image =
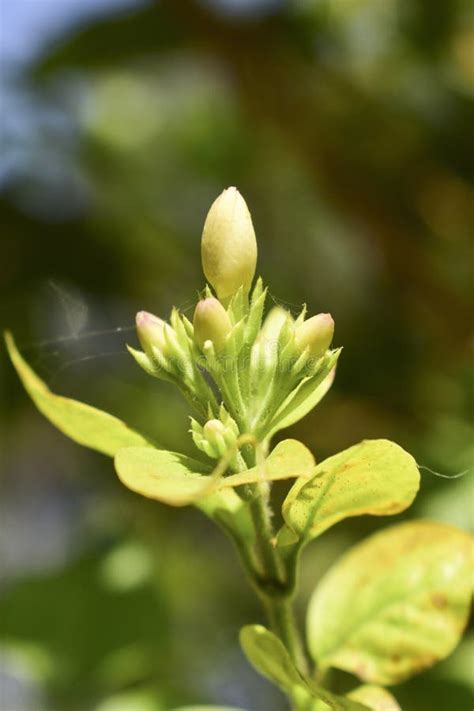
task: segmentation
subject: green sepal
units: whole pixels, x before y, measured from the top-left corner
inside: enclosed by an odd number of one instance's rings
[[[263,289],[263,283],[261,277],[259,277],[253,291],[245,328],[245,342],[247,346],[251,346],[255,340],[261,327],[264,307],[267,293],[267,288]]]
[[[164,364],[164,360],[161,366],[156,361],[154,362],[145,352],[135,349],[127,344],[126,347],[131,356],[132,356],[138,365],[150,376],[172,382],[173,380],[166,371]]]

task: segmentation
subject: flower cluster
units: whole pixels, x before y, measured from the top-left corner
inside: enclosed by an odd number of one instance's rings
[[[282,307],[275,307],[263,318],[267,291],[259,277],[252,289],[257,257],[257,245],[251,218],[245,201],[235,188],[228,188],[213,203],[206,219],[202,239],[202,265],[209,283],[196,306],[192,323],[174,308],[169,323],[141,310],[136,317],[138,335],[143,351],[128,348],[141,367],[153,376],[174,382],[192,403],[203,422],[192,421],[192,434],[196,446],[212,458],[222,457],[240,434],[252,434],[262,441],[268,440],[274,432],[304,416],[319,400],[329,387],[339,351],[330,349],[335,325],[330,314],[319,314],[307,319],[305,306],[296,319]]]

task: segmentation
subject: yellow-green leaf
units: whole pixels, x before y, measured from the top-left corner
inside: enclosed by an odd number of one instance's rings
[[[259,465],[241,473],[227,477],[222,480],[222,486],[233,487],[260,481],[272,481],[293,478],[301,478],[303,481],[309,477],[314,469],[315,461],[313,456],[309,449],[297,440],[287,439],[277,444],[266,460]]]
[[[281,640],[271,632],[261,625],[246,625],[240,631],[240,643],[245,654],[253,666],[263,675],[282,689],[290,693],[296,688],[304,685],[304,680],[296,668]]]
[[[314,459],[307,448],[295,440],[285,440],[277,445],[266,460],[260,465],[244,472],[226,477],[204,476],[212,474],[209,467],[176,453],[139,447],[133,447],[120,450],[115,459],[116,471],[122,482],[129,488],[138,493],[170,505],[179,506],[187,505],[229,489],[249,483],[309,475],[314,465]]]
[[[189,504],[210,491],[211,478],[202,475],[210,473],[210,469],[200,463],[180,454],[170,451],[139,447],[132,447],[119,450],[115,458],[115,467],[118,475],[123,484],[133,491],[146,497],[158,500],[169,505],[180,506]]]
[[[362,703],[374,711],[402,711],[396,699],[392,694],[382,687],[374,685],[363,685],[350,692],[347,696],[349,698]]]
[[[302,676],[295,666],[286,648],[277,636],[261,625],[247,625],[240,630],[240,642],[244,652],[255,669],[287,693],[298,708],[316,708],[311,704],[311,700],[322,702],[325,709],[332,711],[367,711],[367,707],[360,704],[356,701],[335,695],[324,689],[311,680]]]
[[[139,446],[143,447],[152,446],[146,438],[126,425],[123,421],[105,412],[78,401],[54,394],[35,373],[22,357],[17,348],[11,334],[7,332],[5,336],[6,345],[12,362],[26,390],[42,414],[60,430],[69,437],[80,444],[113,457],[121,447]]]
[[[277,432],[294,424],[308,414],[323,398],[332,386],[334,380],[336,369],[336,364],[342,349],[337,349],[328,356],[326,361],[324,367],[317,377],[309,377],[303,380],[293,393],[292,392],[280,407],[273,417],[265,436],[270,439]]]
[[[382,439],[364,441],[325,460],[317,466],[310,480],[297,480],[289,492],[281,510],[287,526],[280,531],[279,542],[282,546],[293,541],[296,537],[308,540],[319,535],[328,528],[344,518],[365,514],[381,516],[399,513],[411,505],[419,488],[419,472],[414,458],[399,446],[391,441]]]
[[[447,656],[458,643],[468,618],[471,596],[472,540],[468,534],[449,525],[426,521],[416,521],[393,526],[372,536],[351,550],[327,573],[313,594],[308,611],[308,643],[315,660],[323,667],[334,666],[356,674],[363,681],[383,685],[401,682]]]

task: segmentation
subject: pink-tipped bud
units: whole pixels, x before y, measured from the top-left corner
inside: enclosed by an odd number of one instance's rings
[[[136,324],[137,334],[141,345],[144,351],[148,353],[152,351],[154,346],[162,351],[165,351],[167,347],[165,335],[165,329],[167,325],[163,320],[150,313],[145,311],[141,311],[136,314]]]
[[[309,347],[309,355],[316,358],[321,357],[329,347],[332,341],[334,332],[334,322],[330,314],[326,313],[320,313],[303,322],[296,330],[295,335],[295,341],[299,349],[302,351]]]
[[[233,328],[229,317],[226,311],[220,302],[214,296],[203,300],[199,301],[196,307],[193,320],[195,341],[201,350],[203,349],[205,342],[209,340],[213,343],[215,351],[218,352],[222,350],[226,342],[226,338]]]
[[[257,254],[257,245],[250,213],[245,201],[235,187],[229,187],[213,203],[208,213],[203,230],[201,250],[204,274],[222,301],[227,302],[238,290],[242,286],[245,293],[249,292],[256,268]]]

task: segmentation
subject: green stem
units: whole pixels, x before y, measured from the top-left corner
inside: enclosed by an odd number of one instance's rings
[[[263,582],[275,594],[284,587],[285,579],[285,570],[279,555],[272,542],[273,536],[273,529],[270,510],[266,500],[266,495],[262,490],[266,484],[256,484],[251,487],[255,495],[250,504],[250,509],[255,530],[256,538],[262,565],[262,571],[264,578]]]
[[[298,629],[295,618],[292,602],[290,598],[279,598],[267,596],[262,598],[264,606],[271,629],[279,636],[289,653],[298,670],[304,674],[308,673],[308,665],[302,641]]]
[[[255,485],[257,493],[250,505],[262,570],[260,579],[254,581],[266,612],[271,629],[277,634],[285,645],[297,668],[303,673],[308,673],[308,666],[302,641],[299,633],[294,614],[292,599],[293,588],[288,585],[289,581],[286,567],[278,549],[274,545],[274,533],[272,524],[270,508],[261,489],[261,485]]]

